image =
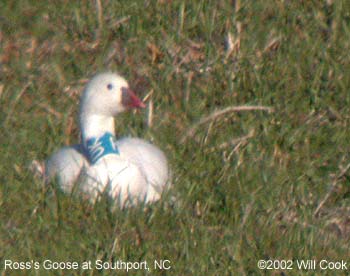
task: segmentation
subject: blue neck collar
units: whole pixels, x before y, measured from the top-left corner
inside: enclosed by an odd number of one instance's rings
[[[111,154],[115,154],[119,155],[119,151],[116,142],[115,136],[108,132],[97,138],[95,137],[88,139],[84,145],[84,150],[88,159],[91,164],[95,164],[99,159],[107,155]]]

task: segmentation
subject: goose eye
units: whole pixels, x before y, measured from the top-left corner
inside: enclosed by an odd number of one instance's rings
[[[108,90],[112,90],[113,89],[113,85],[112,84],[108,84],[107,87]]]

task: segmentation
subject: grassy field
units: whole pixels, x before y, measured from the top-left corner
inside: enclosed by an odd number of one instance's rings
[[[349,248],[350,232],[349,144],[350,138],[350,1],[192,1],[176,0],[140,1],[23,1],[0,1],[0,275],[348,275],[346,270],[297,269],[299,260],[347,261],[350,270]],[[75,196],[63,194],[44,184],[29,168],[33,160],[42,161],[61,146],[78,142],[77,112],[80,94],[87,80],[95,73],[109,70],[118,71],[128,79],[131,86],[153,106],[153,112],[130,113],[118,117],[116,125],[118,136],[138,136],[154,142],[166,152],[174,173],[172,190],[153,206],[111,211],[111,203],[106,198],[94,206]],[[82,262],[95,260],[139,262],[146,261],[151,270],[110,270],[82,269]],[[291,269],[258,270],[257,261],[262,260],[291,260]],[[78,270],[44,270],[44,260],[63,262],[79,262]],[[27,270],[4,270],[6,261],[28,262],[32,268]],[[171,269],[153,269],[154,260],[170,260]],[[265,107],[269,110],[242,110],[244,106]],[[169,199],[174,196],[178,199],[173,205]]]

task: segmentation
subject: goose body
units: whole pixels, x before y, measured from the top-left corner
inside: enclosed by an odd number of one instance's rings
[[[117,140],[115,136],[114,117],[120,113],[132,108],[144,108],[144,103],[130,90],[126,81],[118,75],[113,73],[104,73],[96,76],[88,83],[83,93],[81,100],[79,117],[82,140],[81,144],[61,148],[46,161],[45,174],[47,181],[56,178],[63,191],[71,192],[76,184],[80,191],[89,197],[93,201],[97,200],[102,193],[106,193],[111,197],[116,200],[123,206],[128,202],[135,204],[139,202],[153,202],[159,199],[163,190],[167,187],[169,177],[167,160],[163,152],[153,144],[138,138],[124,138]]]
[[[65,192],[70,193],[72,190],[74,185],[78,179],[82,171],[83,167],[88,167],[89,163],[84,154],[84,150],[81,144],[70,146],[66,146],[62,148],[56,152],[46,161],[45,168],[45,180],[50,181],[56,177],[61,189]]]

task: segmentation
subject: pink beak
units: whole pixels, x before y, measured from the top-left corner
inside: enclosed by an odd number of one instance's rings
[[[129,108],[145,108],[146,106],[139,97],[137,97],[135,93],[129,88],[125,87],[123,87],[122,90],[122,101],[123,105]]]

